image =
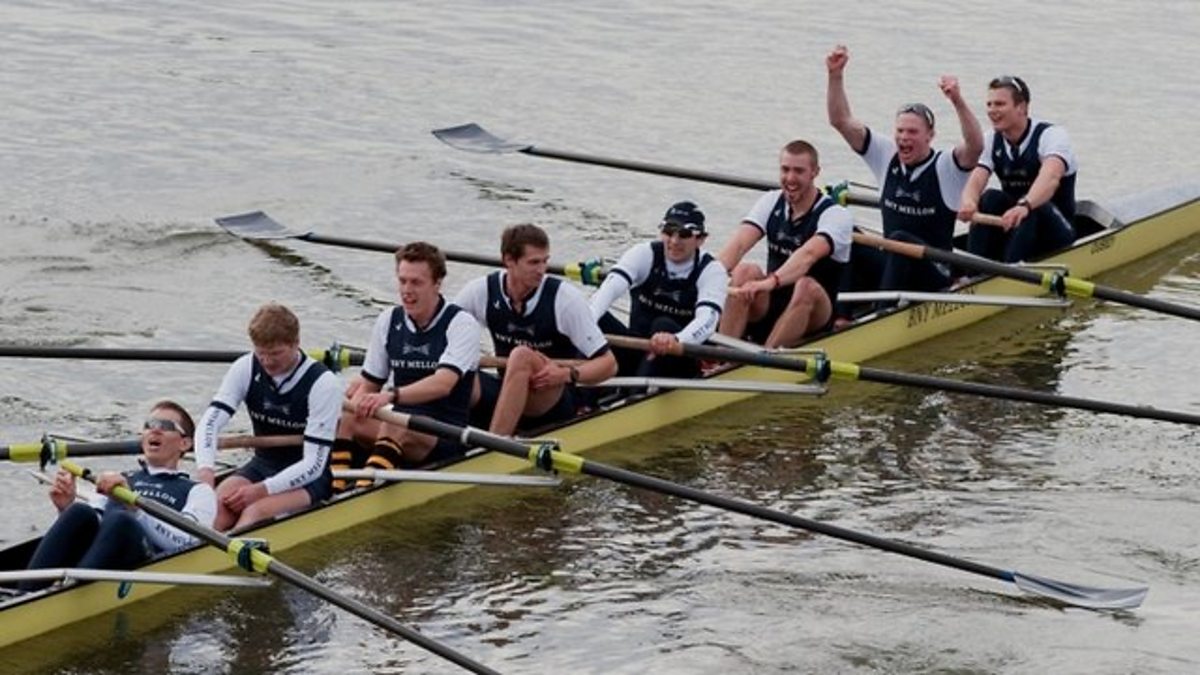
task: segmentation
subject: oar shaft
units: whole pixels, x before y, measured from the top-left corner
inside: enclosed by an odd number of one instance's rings
[[[1050,406],[1063,407],[1192,425],[1200,425],[1200,415],[1084,398],[988,384],[961,381],[922,375],[883,370],[856,365],[857,379],[886,384],[892,384],[974,395],[989,398],[1027,402]],[[843,364],[833,363],[834,376],[843,375],[839,371]]]
[[[144,361],[230,363],[247,352],[243,351],[230,351],[171,349],[137,349],[58,347],[9,345],[0,345],[0,357],[11,357],[57,359],[131,360]]]
[[[84,457],[130,455],[141,454],[141,442],[138,438],[121,441],[79,442],[59,441],[55,440],[0,446],[0,461],[32,462],[37,461],[56,461],[71,457],[75,458]],[[267,448],[296,446],[303,443],[303,435],[270,436],[235,435],[218,438],[218,447],[222,449],[243,448]]]
[[[153,500],[144,498],[123,486],[117,486],[110,496],[130,505],[136,506],[152,516],[229,553],[234,559],[260,573],[269,573],[370,622],[394,633],[472,672],[492,674],[497,672],[405,626],[394,618],[351,598],[338,593],[276,559],[261,549],[244,550],[247,545],[244,541],[231,538],[211,528],[203,526],[171,508]],[[69,461],[62,466],[79,477],[94,482],[91,472]]]
[[[713,494],[688,486],[555,452],[557,469],[587,474],[675,496],[695,502],[810,531],[942,565],[1011,582],[1012,573],[990,566],[957,558],[911,545],[773,510],[740,500]],[[376,414],[377,418],[418,431],[489,449],[523,459],[531,459],[532,450],[529,445],[471,428],[459,427],[423,416],[409,415],[381,408]]]
[[[878,369],[845,362],[828,361],[830,375],[838,378],[917,387],[1053,406],[1072,408],[1191,425],[1200,425],[1200,415],[1189,413],[1042,392],[1026,389],[961,381],[938,377]],[[679,355],[795,371],[818,376],[816,360],[760,353],[752,353],[704,345],[679,344]],[[609,344],[636,349],[649,349],[649,340],[606,334]]]

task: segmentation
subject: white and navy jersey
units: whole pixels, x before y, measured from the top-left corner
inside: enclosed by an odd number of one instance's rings
[[[454,302],[486,327],[491,335],[497,355],[506,356],[518,345],[525,345],[552,358],[593,358],[607,352],[609,347],[590,311],[587,300],[578,289],[555,277],[545,276],[536,290],[526,299],[523,314],[517,315],[504,289],[505,272],[501,270],[469,282],[460,292]]]
[[[817,281],[832,300],[836,298],[836,293],[845,264],[849,261],[853,232],[853,217],[846,208],[839,205],[822,193],[805,214],[795,217],[782,190],[773,190],[762,195],[743,220],[760,229],[766,237],[768,246],[767,272],[773,272],[783,265],[792,254],[814,236],[824,237],[831,246],[831,255],[818,260],[806,274]]]
[[[649,337],[652,320],[663,315],[674,318],[684,327],[675,335],[682,343],[697,344],[704,342],[717,328],[727,292],[728,274],[710,254],[699,250],[694,257],[682,262],[675,262],[666,257],[663,241],[639,243],[628,250],[606,276],[604,282],[591,299],[592,315],[597,319],[608,311],[614,301],[628,290],[631,294],[630,330],[636,335]]]
[[[423,328],[416,325],[402,307],[398,306],[383,311],[376,320],[360,374],[367,380],[381,386],[390,381],[396,388],[425,379],[441,369],[451,370],[459,378],[450,393],[441,399],[420,404],[396,406],[405,413],[426,415],[447,423],[466,425],[471,393],[479,361],[481,327],[475,319],[455,305],[439,297],[439,305],[429,323]]]
[[[880,194],[881,214],[885,237],[902,230],[935,247],[950,250],[953,246],[953,233],[963,190],[974,167],[959,167],[953,152],[932,151],[930,155],[913,167],[901,164],[894,140],[884,136],[874,136],[868,127],[866,139],[861,156],[881,185]]]
[[[256,456],[276,473],[263,482],[271,495],[303,486],[329,471],[328,458],[340,414],[343,389],[340,380],[322,365],[301,352],[299,362],[291,371],[275,379],[264,370],[252,353],[245,354],[231,365],[216,395],[202,417],[196,433],[195,446],[197,467],[212,467],[215,461],[218,435],[231,418],[241,403],[245,402],[255,435],[303,435],[303,446],[257,449]]]
[[[1078,166],[1066,130],[1044,121],[1031,119],[1018,144],[1011,144],[1001,135],[991,129],[985,137],[984,148],[979,164],[998,176],[1003,192],[1017,199],[1027,194],[1038,174],[1045,159],[1052,156],[1058,157],[1066,164],[1066,169],[1051,200],[1062,214],[1069,219],[1075,215],[1075,185]]]
[[[155,501],[176,510],[204,527],[211,527],[216,517],[217,507],[215,492],[209,485],[191,479],[186,472],[150,466],[143,463],[140,470],[123,473],[130,489],[141,497]],[[193,536],[138,509],[133,513],[156,552],[170,552],[191,544],[196,540]],[[102,495],[96,495],[90,502],[95,508],[103,510],[110,505],[110,500]]]

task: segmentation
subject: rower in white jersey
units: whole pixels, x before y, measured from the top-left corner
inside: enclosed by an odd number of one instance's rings
[[[853,221],[849,211],[821,192],[816,182],[820,172],[818,151],[812,144],[802,140],[793,140],[783,147],[779,154],[779,189],[765,193],[756,202],[720,253],[719,260],[726,269],[731,271],[732,283],[721,320],[720,333],[738,338],[747,337],[768,347],[793,347],[806,335],[827,329],[832,325],[833,307],[846,263],[850,261]],[[767,241],[767,266],[765,272],[759,264],[743,261],[744,256],[764,237]]]
[[[296,315],[284,306],[270,302],[257,310],[248,327],[254,349],[233,362],[196,430],[194,446],[199,479],[213,485],[218,436],[244,401],[256,436],[304,434],[302,445],[256,450],[254,457],[217,486],[218,516],[213,526],[220,530],[239,527],[306,507],[331,496],[331,476],[328,458],[337,427],[343,395],[341,381],[323,365],[311,359],[299,348],[300,328]]]
[[[680,343],[701,344],[716,331],[725,302],[729,278],[723,266],[710,254],[700,250],[707,239],[704,214],[693,202],[683,201],[670,206],[661,222],[659,240],[637,244],[626,251],[591,298],[592,313],[605,333],[649,338],[651,354],[624,349],[615,349],[621,373],[646,377],[693,377],[700,374],[700,366],[697,360],[670,356]],[[608,311],[614,302],[627,292],[631,295],[629,326],[625,326]]]
[[[425,242],[412,242],[395,252],[395,269],[400,305],[383,310],[376,320],[359,377],[348,387],[347,394],[355,406],[355,415],[343,415],[332,453],[334,470],[346,468],[406,469],[463,455],[467,449],[461,442],[438,438],[377,420],[372,415],[385,404],[399,412],[425,416],[460,427],[466,425],[480,354],[481,328],[476,319],[442,297],[441,284],[447,273],[445,255],[435,246]],[[334,479],[334,491],[345,489],[346,482]],[[372,481],[360,479],[355,487],[367,487]]]
[[[617,362],[592,315],[586,298],[578,289],[558,278],[545,275],[549,258],[549,238],[542,229],[530,223],[508,227],[501,236],[501,255],[505,268],[468,283],[453,301],[483,324],[491,335],[497,356],[507,357],[502,380],[481,371],[472,418],[478,421],[490,416],[489,429],[494,434],[511,435],[519,428],[532,428],[575,417],[582,402],[575,384],[599,382],[616,374]]]
[[[1078,164],[1068,136],[1063,127],[1029,117],[1030,90],[1022,78],[1001,75],[990,82],[987,98],[987,115],[993,127],[987,135],[979,163],[963,191],[960,218],[969,219],[979,212],[1001,216],[1002,227],[973,224],[969,234],[969,249],[974,254],[1010,263],[1035,259],[1070,245],[1076,236],[1071,222],[1076,212],[1075,189]],[[1000,188],[983,191],[993,172],[999,180]]]
[[[983,146],[983,137],[979,122],[962,97],[957,78],[946,74],[939,79],[939,87],[956,112],[963,138],[950,152],[934,150],[935,116],[929,107],[921,103],[904,104],[896,113],[893,137],[875,133],[852,114],[844,83],[844,73],[849,60],[849,50],[839,44],[826,58],[828,74],[827,109],[830,123],[862,158],[880,185],[880,205],[884,235],[889,239],[931,246],[945,250],[952,250],[955,223],[961,195]],[[846,290],[905,290],[936,291],[950,286],[953,272],[945,265],[855,245]]]

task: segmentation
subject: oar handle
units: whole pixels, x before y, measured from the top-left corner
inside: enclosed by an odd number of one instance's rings
[[[502,369],[506,367],[507,358],[493,355],[482,355],[479,364],[481,368],[495,368]],[[568,367],[580,365],[586,361],[577,359],[550,359],[550,361],[556,364]]]
[[[999,216],[985,213],[976,213],[971,220],[972,223],[990,226],[1003,227],[1004,225],[1003,219]]]
[[[916,259],[921,259],[925,257],[926,246],[913,243],[889,239],[878,235],[862,232],[854,232],[852,241],[863,245],[899,254]]]
[[[217,446],[221,449],[244,448],[265,448],[290,447],[303,444],[303,435],[270,436],[238,435],[219,437]]]

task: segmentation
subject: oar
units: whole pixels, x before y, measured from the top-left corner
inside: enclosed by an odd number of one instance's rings
[[[141,441],[137,439],[118,441],[86,442],[69,442],[47,436],[40,442],[0,446],[0,461],[28,462],[39,461],[43,468],[50,463],[72,457],[83,457],[129,455],[137,455],[141,453]],[[301,435],[271,436],[233,435],[218,438],[218,447],[222,449],[241,448],[261,448],[293,446],[304,442]]]
[[[800,372],[821,381],[831,377],[906,386],[1070,408],[1192,425],[1200,425],[1200,415],[1048,393],[1013,387],[967,382],[925,375],[913,374],[868,367],[852,363],[812,358],[802,358],[764,352],[753,353],[706,345],[679,344],[676,354],[705,360],[722,361]],[[610,345],[632,349],[649,350],[648,340],[616,335],[606,335]]]
[[[260,588],[271,586],[270,580],[255,577],[223,575],[148,572],[79,568],[48,568],[40,569],[13,571],[0,571],[0,585],[25,581],[65,581],[69,580],[92,581],[110,581],[126,583],[140,583],[160,585],[176,585]]]
[[[243,539],[231,538],[211,528],[201,525],[179,512],[158,502],[143,497],[123,486],[116,486],[109,496],[129,505],[138,507],[152,516],[224,551],[244,570],[273,575],[339,607],[381,628],[397,635],[472,672],[492,674],[497,672],[439,642],[403,625],[393,617],[338,592],[285,564],[261,549],[250,545]],[[94,483],[95,479],[90,471],[68,460],[61,465],[76,476]]]
[[[507,141],[494,135],[475,123],[468,123],[462,125],[434,130],[432,134],[440,140],[457,149],[472,152],[497,154],[516,153],[657,175],[765,191],[779,188],[778,183],[719,173],[694,170],[662,164],[614,158]],[[846,189],[833,191],[840,204],[879,208],[878,195],[859,193]],[[979,213],[973,221],[993,225],[1002,224],[998,217]]]
[[[584,459],[578,456],[551,449],[549,445],[536,443],[530,445],[468,427],[463,428],[426,417],[409,415],[382,408],[374,414],[378,419],[417,431],[455,440],[528,460],[540,468],[592,475],[633,486],[844,540],[1012,583],[1026,592],[1050,598],[1065,604],[1094,609],[1123,609],[1139,607],[1149,589],[1145,586],[1123,589],[1108,589],[1078,585],[1015,571],[1001,569],[907,544],[770,509],[744,501],[717,495],[654,477]]]
[[[7,344],[0,346],[0,357],[55,359],[107,360],[219,363],[230,363],[245,354],[246,350],[239,351],[223,350],[98,348],[44,346]],[[347,348],[336,343],[327,349],[310,349],[305,352],[313,359],[321,362],[336,372],[348,367],[362,365],[364,356],[363,351]]]
[[[518,487],[558,487],[562,480],[553,477],[541,476],[514,475],[428,470],[388,470],[368,468],[368,469],[333,470],[333,477],[344,479],[366,479],[385,482],[413,482]]]
[[[312,243],[393,254],[405,244],[345,238],[322,235],[311,232],[294,232],[262,211],[255,211],[242,214],[215,218],[216,223],[230,233],[249,241],[265,241],[283,239],[296,239]],[[587,285],[598,285],[605,274],[598,262],[587,261],[580,263],[570,263],[562,266],[550,265],[546,270],[551,274],[565,277]],[[449,261],[493,267],[504,267],[501,258],[465,252],[442,250]]]
[[[1057,271],[1039,271],[1015,265],[1006,264],[975,256],[947,251],[933,247],[906,242],[895,241],[864,233],[855,233],[854,242],[914,258],[940,262],[1033,284],[1060,295],[1102,299],[1194,320],[1200,320],[1200,309],[1152,298],[1072,277]]]

